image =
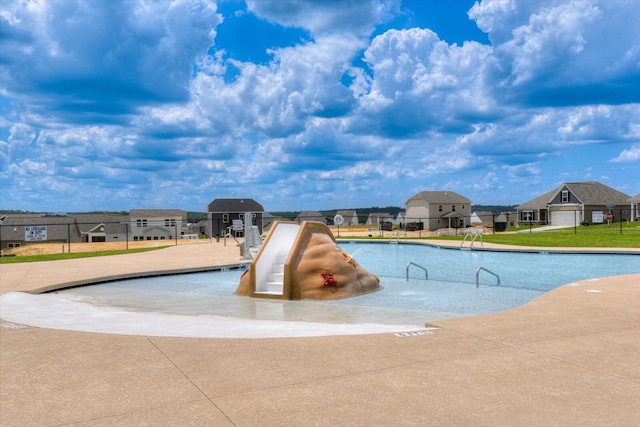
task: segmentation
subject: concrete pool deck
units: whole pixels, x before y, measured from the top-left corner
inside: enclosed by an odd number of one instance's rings
[[[640,274],[573,283],[556,289],[519,308],[488,315],[433,322],[417,334],[379,334],[261,339],[168,337],[81,332],[29,326],[3,319],[0,329],[0,425],[214,425],[227,426],[324,425],[637,425],[640,403]],[[238,263],[238,247],[209,242],[141,253],[62,261],[0,265],[0,294],[15,292],[35,293],[70,283],[82,283],[145,273],[208,269]]]

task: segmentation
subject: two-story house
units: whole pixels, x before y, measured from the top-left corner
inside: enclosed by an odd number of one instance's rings
[[[252,217],[251,219],[252,225],[258,226],[259,232],[263,233],[263,223],[264,209],[262,205],[252,199],[215,199],[206,207],[208,226],[207,226],[209,237],[219,237],[233,233],[239,236],[243,235],[243,231],[233,231],[234,220],[240,220],[244,223],[246,213],[251,213]]]
[[[470,224],[471,212],[471,200],[457,193],[450,191],[423,191],[406,200],[406,215],[405,219],[407,223],[423,223],[422,229],[435,230],[441,228],[460,228],[465,227]]]
[[[156,240],[169,240],[176,239],[185,232],[187,223],[187,215],[186,211],[175,209],[131,209],[129,216],[129,240],[135,241]]]

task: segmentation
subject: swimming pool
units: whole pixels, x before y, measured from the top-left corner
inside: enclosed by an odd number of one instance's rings
[[[360,243],[340,243],[340,246],[368,270],[380,277],[383,289],[373,293],[336,301],[296,301],[264,300],[233,295],[243,270],[232,270],[127,280],[59,291],[58,294],[72,300],[136,310],[145,310],[185,314],[210,314],[221,316],[262,320],[293,320],[309,322],[344,323],[423,324],[428,321],[496,312],[519,306],[558,286],[576,281],[600,277],[640,272],[640,255],[611,255],[461,251],[414,244]],[[496,286],[496,277],[481,271],[476,287],[476,272],[481,266],[500,276],[500,286]],[[409,268],[410,278],[406,281],[406,267],[409,261],[427,269],[428,281],[423,270],[416,267]]]

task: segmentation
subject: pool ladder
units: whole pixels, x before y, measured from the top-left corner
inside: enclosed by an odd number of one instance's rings
[[[474,233],[472,239],[471,237],[469,249],[473,248],[473,246],[479,235],[481,244],[482,248],[483,246],[483,238],[481,233],[476,233],[475,235]],[[463,247],[464,243],[471,234],[466,234],[461,244],[461,248]]]
[[[496,277],[498,286],[501,283],[500,278],[497,274],[488,269],[483,267],[479,267],[476,271],[476,287],[479,287],[479,275],[482,270]],[[428,272],[426,268],[420,265],[413,262],[409,262],[406,266],[406,281],[410,280],[409,279],[409,270],[411,266],[417,267],[425,272],[425,279],[428,280]]]
[[[411,262],[409,262],[406,267],[406,281],[410,280],[409,279],[409,269],[411,265],[412,265],[424,271],[425,273],[425,279],[429,280],[428,279],[428,272],[426,268],[415,263]]]
[[[399,243],[399,241],[403,232],[400,230],[395,230],[397,231],[393,231],[390,235],[389,240],[390,243]],[[404,240],[406,240],[406,231],[404,231]],[[393,240],[395,237],[395,242]]]
[[[479,287],[479,275],[480,271],[484,271],[496,277],[497,279],[497,285],[500,285],[500,277],[495,273],[483,267],[479,267],[476,272],[476,287]]]

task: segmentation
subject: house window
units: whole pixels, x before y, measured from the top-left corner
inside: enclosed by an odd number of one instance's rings
[[[443,207],[444,206],[440,205],[438,207],[439,212],[442,212],[443,211]]]
[[[138,241],[138,236],[133,236],[133,241]]]
[[[452,212],[455,212],[456,210],[456,206],[454,205],[452,205]]]
[[[170,220],[168,219],[163,220],[165,221],[165,226],[168,226],[166,227],[170,226]]]
[[[19,243],[8,243],[8,248],[16,248],[21,246],[21,244]]]
[[[561,199],[562,203],[566,203],[569,202],[569,191],[567,190],[563,190],[562,192]]]
[[[242,213],[239,214],[239,219],[245,220],[244,219],[244,214]]]
[[[521,220],[524,221],[533,221],[534,218],[533,211],[529,210],[527,211],[522,211],[521,214]]]
[[[223,221],[224,223],[228,223],[229,221],[229,214],[223,214]]]
[[[137,227],[141,227],[142,225],[142,221],[141,219],[137,219],[136,221],[136,225]]]

